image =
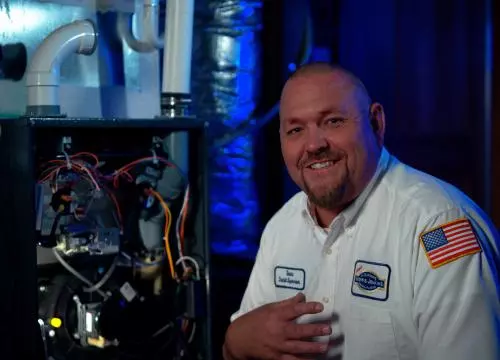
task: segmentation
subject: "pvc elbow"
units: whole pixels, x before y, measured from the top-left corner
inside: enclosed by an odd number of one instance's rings
[[[132,33],[131,20],[130,22],[131,15],[123,13],[118,14],[117,26],[118,34],[132,50],[141,53],[149,53],[155,51],[156,47],[148,41],[143,41],[135,38]]]
[[[146,4],[147,3],[153,3],[155,1],[147,0],[144,7],[144,37],[146,42],[150,44],[157,49],[162,49],[164,46],[164,34],[158,35],[158,31],[160,15],[160,10],[158,4]]]
[[[97,45],[97,32],[93,23],[89,20],[79,20],[61,27],[57,29],[48,36],[37,49],[29,66],[27,76],[27,86],[36,86],[59,85],[59,72],[61,63],[69,54],[74,53],[84,55],[90,55],[94,52]]]
[[[59,107],[58,88],[60,84],[60,67],[62,62],[72,53],[84,55],[90,55],[95,51],[97,44],[97,32],[94,23],[89,20],[79,20],[61,27],[52,32],[41,44],[36,51],[29,65],[26,77],[26,84],[28,88],[28,108],[44,106],[52,106]]]

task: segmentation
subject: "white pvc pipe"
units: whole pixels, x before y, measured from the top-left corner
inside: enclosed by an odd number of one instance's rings
[[[52,32],[42,43],[36,51],[28,67],[26,82],[28,93],[28,106],[59,106],[60,65],[66,59],[69,54],[74,53],[85,55],[91,55],[95,50],[97,43],[97,32],[93,23],[88,20],[79,20],[61,27]]]
[[[193,28],[194,6],[194,0],[167,0],[165,23],[165,40],[163,66],[162,93],[178,93],[189,94],[190,91]]]
[[[163,65],[162,94],[190,94],[192,50],[194,15],[194,0],[167,0],[166,8]],[[186,175],[188,172],[188,133],[178,132],[170,135],[167,139],[167,145],[171,156],[173,160]]]
[[[131,24],[130,19],[133,15],[123,13],[119,13],[117,20],[117,29],[120,36],[133,51],[141,53],[150,53],[157,50],[154,44],[150,43],[147,39],[143,40],[136,38],[133,33]],[[144,32],[150,26],[154,26],[154,24],[146,24],[144,20],[145,20],[144,15],[142,20],[137,25],[142,27]]]
[[[162,49],[164,46],[164,34],[158,35],[159,22],[160,18],[160,7],[159,0],[144,0],[144,12],[143,16],[144,28],[144,35],[145,41],[157,49]]]
[[[159,5],[159,0],[144,0],[141,11],[138,13],[136,8],[135,16],[140,15],[137,24],[140,28],[139,34],[135,38],[130,22],[130,18],[134,19],[134,14],[130,15],[125,13],[118,13],[117,28],[119,34],[131,49],[140,53],[150,53],[162,48],[164,45],[163,35],[158,35],[159,20],[160,16]]]

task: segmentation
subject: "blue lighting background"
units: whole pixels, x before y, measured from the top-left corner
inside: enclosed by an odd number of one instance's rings
[[[231,118],[224,121],[227,127],[235,130],[234,140],[221,147],[215,147],[216,155],[210,162],[211,186],[211,236],[212,250],[214,254],[253,258],[257,250],[261,233],[266,222],[282,201],[286,192],[283,174],[283,164],[274,156],[279,153],[279,149],[262,140],[260,132],[267,131],[271,122],[276,121],[280,88],[287,76],[294,70],[298,63],[303,63],[311,54],[312,43],[309,4],[307,0],[292,0],[290,5],[279,9],[284,13],[280,23],[278,15],[274,14],[275,21],[270,26],[283,26],[280,41],[284,45],[271,50],[271,56],[279,59],[272,59],[278,73],[273,84],[268,75],[259,84],[263,89],[257,98],[266,105],[260,107],[256,115],[252,112],[257,104],[250,101],[255,90],[255,78],[250,77],[244,72],[238,73],[237,89],[240,106],[236,106],[231,109]],[[255,57],[251,49],[256,49],[254,37],[249,32],[239,37],[240,47],[240,67],[245,68],[244,63]],[[259,39],[265,47],[270,29],[264,25]],[[255,63],[263,69],[257,73],[269,73],[269,61],[263,63],[262,57]],[[269,163],[269,167],[263,172],[256,167],[256,161]],[[243,7],[256,8],[256,2],[239,1],[239,5]],[[270,95],[264,87],[274,87],[279,90]],[[259,190],[265,192],[272,200],[258,194]],[[242,10],[241,14],[251,16],[251,11]],[[277,131],[271,141],[275,143],[278,137]]]

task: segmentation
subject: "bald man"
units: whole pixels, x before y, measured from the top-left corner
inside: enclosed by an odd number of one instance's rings
[[[268,223],[262,236],[260,247],[239,311],[233,315],[223,348],[225,360],[265,359],[294,360],[300,359],[389,360],[499,359],[495,337],[494,316],[499,302],[495,287],[498,235],[486,217],[474,203],[456,188],[401,163],[384,148],[385,116],[382,105],[372,102],[362,82],[344,69],[326,64],[310,64],[298,70],[287,82],[282,93],[280,115],[280,136],[283,158],[291,177],[302,190],[284,205]]]

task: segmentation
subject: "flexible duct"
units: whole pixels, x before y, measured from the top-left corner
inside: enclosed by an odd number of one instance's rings
[[[258,80],[260,75],[260,47],[258,32],[262,26],[261,13],[262,1],[224,0],[215,0],[206,2],[197,2],[195,32],[193,47],[193,65],[192,87],[197,116],[209,122],[212,128],[223,128],[224,132],[230,132],[244,122],[248,121],[256,106],[259,86]],[[258,236],[258,206],[253,176],[254,157],[252,135],[244,135],[217,149],[215,156],[211,156],[209,164],[211,192],[210,196],[211,212],[211,236],[214,252],[245,252]]]
[[[230,143],[235,139],[243,135],[254,134],[264,127],[278,115],[279,111],[279,103],[276,99],[276,104],[268,110],[265,114],[258,116],[253,114],[245,121],[241,122],[231,131],[213,136],[210,146],[214,151]],[[313,24],[310,4],[308,5],[303,13],[304,21],[304,28],[302,37],[300,40],[300,47],[298,55],[296,59],[285,59],[292,62],[288,63],[288,68],[291,74],[299,67],[307,63],[311,59],[313,48]]]

